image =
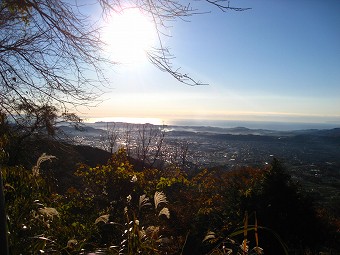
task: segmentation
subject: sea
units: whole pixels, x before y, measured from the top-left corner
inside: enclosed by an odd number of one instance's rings
[[[252,129],[259,129],[281,131],[285,131],[306,130],[315,129],[322,130],[327,129],[340,128],[340,122],[331,122],[315,123],[307,122],[309,123],[301,122],[282,122],[260,121],[226,120],[218,120],[196,119],[167,119],[165,120],[157,118],[133,118],[113,117],[108,118],[93,118],[85,119],[85,123],[100,124],[114,122],[119,122],[137,124],[143,124],[147,123],[155,125],[176,126],[196,127],[195,126],[203,127],[234,128],[238,127],[242,127]]]

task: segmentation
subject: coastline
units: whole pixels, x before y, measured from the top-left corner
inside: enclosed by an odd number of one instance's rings
[[[91,124],[108,123],[113,123],[113,122],[137,124],[145,124],[147,123],[155,125],[174,126],[201,127],[228,128],[237,128],[242,127],[250,129],[258,129],[280,131],[287,131],[308,130],[312,129],[319,130],[329,129],[340,128],[340,123],[332,122],[322,122],[318,123],[306,122],[290,122],[268,121],[227,120],[217,120],[195,119],[174,119],[164,120],[157,118],[135,118],[112,117],[108,118],[90,118],[83,122]]]

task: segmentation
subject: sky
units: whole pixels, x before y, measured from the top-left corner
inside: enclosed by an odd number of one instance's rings
[[[173,65],[194,78],[208,84],[204,86],[188,86],[180,83],[168,74],[161,71],[145,60],[140,60],[135,63],[119,65],[109,72],[110,87],[106,88],[102,98],[103,102],[96,107],[84,111],[84,118],[128,117],[133,118],[157,118],[166,122],[172,119],[198,119],[295,122],[329,122],[340,123],[340,1],[334,0],[319,1],[315,0],[279,0],[275,1],[265,0],[233,0],[229,4],[239,7],[251,7],[249,11],[237,12],[229,11],[224,13],[203,1],[195,5],[202,11],[212,12],[188,18],[188,21],[178,21],[171,23],[167,31],[170,36],[165,38],[163,42],[176,57],[173,61]],[[121,46],[115,45],[116,50]]]

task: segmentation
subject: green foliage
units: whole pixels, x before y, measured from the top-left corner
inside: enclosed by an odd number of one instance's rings
[[[215,232],[209,231],[203,240],[203,244],[205,242],[214,247],[207,253],[208,255],[217,254],[240,255],[257,255],[264,254],[264,250],[259,245],[259,230],[264,230],[268,232],[275,238],[276,238],[280,245],[275,248],[275,254],[280,254],[281,251],[284,255],[288,255],[288,248],[284,242],[276,232],[266,227],[258,226],[256,213],[254,213],[254,225],[249,225],[249,219],[248,214],[246,211],[243,222],[243,226],[236,229],[232,232],[228,233],[227,236],[217,236]],[[243,237],[239,243],[236,237],[243,235]]]
[[[2,167],[2,171],[4,180],[6,211],[9,217],[8,225],[10,234],[9,233],[10,250],[15,254],[22,250],[33,251],[41,239],[33,237],[42,237],[41,235],[47,234],[51,224],[52,223],[51,220],[39,213],[39,209],[49,202],[47,198],[49,194],[49,192],[43,179],[38,177],[34,177],[31,172],[21,167]]]
[[[122,236],[123,240],[120,241],[120,251],[125,251],[125,254],[133,255],[134,254],[166,254],[175,251],[173,247],[173,241],[167,237],[165,237],[163,231],[166,227],[167,221],[170,217],[169,209],[166,206],[168,203],[166,195],[162,192],[155,191],[153,206],[150,200],[145,194],[140,196],[139,199],[138,208],[134,207],[131,203],[132,198],[130,194],[127,198],[127,205],[124,209],[124,213],[126,218],[126,222]],[[146,215],[142,215],[142,212],[148,207],[154,209],[149,211]]]
[[[89,167],[85,165],[80,165],[75,174],[81,178],[84,184],[85,189],[83,193],[83,197],[89,197],[93,198],[94,207],[93,210],[100,211],[110,208],[111,210],[116,212],[115,216],[121,218],[123,217],[122,212],[125,206],[125,201],[127,196],[134,192],[142,193],[141,183],[143,183],[143,173],[134,171],[133,166],[129,162],[126,155],[125,150],[121,149],[116,153],[112,155],[112,157],[106,165],[102,165],[95,167]],[[132,181],[135,177],[136,181]]]
[[[171,169],[166,168],[163,172],[164,175],[166,173],[167,176],[161,176],[158,181],[156,187],[157,190],[161,190],[170,189],[171,187],[188,186],[190,183],[186,176],[186,175],[184,172],[177,168],[173,169],[169,168]]]
[[[158,177],[159,171],[151,169],[147,169],[142,172],[135,171],[133,165],[129,162],[124,149],[119,149],[112,157],[107,164],[91,168],[85,165],[80,165],[76,173],[84,182],[86,188],[83,194],[83,199],[87,197],[91,197],[93,204],[92,209],[98,213],[101,213],[97,219],[92,221],[96,223],[101,241],[101,247],[111,251],[114,254],[119,251],[125,254],[163,254],[170,244],[166,243],[171,239],[162,239],[161,235],[171,214],[168,208],[164,206],[168,203],[164,193],[155,190],[159,182]],[[148,196],[154,192],[153,206]]]
[[[258,249],[259,244],[267,254],[287,254],[284,242],[290,246],[303,250],[309,247],[314,247],[310,240],[320,243],[320,239],[312,239],[316,229],[321,232],[324,228],[319,224],[310,200],[303,196],[298,187],[291,179],[282,166],[276,161],[269,167],[261,169],[247,167],[230,171],[214,169],[201,171],[191,179],[178,167],[168,167],[163,170],[151,169],[136,171],[126,154],[125,150],[121,149],[112,155],[107,164],[91,167],[81,164],[75,173],[83,183],[82,188],[69,188],[63,195],[52,192],[42,172],[20,166],[6,166],[2,167],[10,234],[10,248],[13,255],[22,251],[36,253],[40,250],[50,253],[61,254],[79,254],[83,248],[87,251],[104,250],[109,254],[224,254],[230,254],[245,254],[245,247],[248,246],[248,254],[259,254],[263,251]],[[244,217],[245,211],[256,212],[257,217],[249,216],[256,220],[250,225]],[[295,243],[298,238],[301,244]],[[46,159],[52,158],[45,154]]]
[[[91,204],[89,200],[81,198],[80,193],[73,192],[69,192],[63,196],[52,193],[44,178],[36,171],[28,170],[20,166],[11,167],[3,166],[2,171],[4,180],[6,211],[8,216],[9,238],[9,246],[12,254],[18,254],[23,251],[34,254],[38,253],[40,250],[49,253],[60,251],[60,253],[70,249],[67,244],[70,239],[76,239],[80,240],[77,247],[79,251],[83,243],[87,243],[92,235],[96,230],[95,226],[88,220],[95,217],[95,212],[91,212]]]

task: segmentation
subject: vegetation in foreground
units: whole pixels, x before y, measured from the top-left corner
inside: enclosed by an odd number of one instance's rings
[[[328,251],[332,254],[339,249],[339,221],[324,209],[315,207],[312,201],[290,177],[280,163],[275,159],[271,165],[263,168],[245,167],[237,169],[204,169],[188,173],[182,164],[171,163],[158,168],[129,157],[126,149],[122,148],[112,154],[99,150],[82,148],[60,143],[39,133],[28,137],[12,129],[3,116],[0,127],[1,135],[1,168],[6,207],[9,248],[11,254],[81,254],[92,252],[111,254],[306,254],[317,254],[321,251]]]
[[[64,160],[44,153],[33,166],[22,164],[9,164],[7,150],[12,142],[3,135],[1,140],[3,149],[2,160],[3,183],[8,219],[8,239],[11,254],[83,254],[89,252],[112,254],[298,254],[317,254],[322,250],[334,255],[339,248],[339,222],[324,209],[315,207],[312,200],[305,195],[297,184],[293,182],[281,164],[275,159],[270,166],[263,168],[246,167],[232,170],[216,169],[203,169],[189,176],[185,171],[175,165],[169,165],[161,169],[145,167],[141,169],[136,166],[136,161],[128,157],[124,148],[112,154],[107,163],[94,166],[79,163],[74,174],[75,182],[70,182],[58,189],[51,179],[55,165]]]

